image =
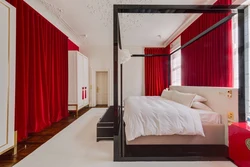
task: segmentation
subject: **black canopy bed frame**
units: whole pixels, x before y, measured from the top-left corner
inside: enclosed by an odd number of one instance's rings
[[[122,79],[123,65],[120,64],[120,106],[118,100],[119,92],[118,88],[119,84],[118,78],[119,71],[118,50],[122,48],[122,44],[120,32],[119,13],[158,13],[162,14],[175,13],[219,13],[232,12],[228,16],[224,18],[183,45],[169,55],[158,55],[159,56],[168,56],[169,64],[168,63],[169,75],[171,75],[170,70],[170,56],[177,51],[186,47],[226,22],[232,18],[236,14],[238,14],[238,40],[239,48],[238,46],[239,60],[239,94],[238,98],[239,102],[239,121],[245,121],[245,67],[245,53],[244,30],[244,10],[246,6],[233,5],[229,6],[198,5],[188,5],[190,6],[182,5],[114,5],[113,10],[113,99],[113,105],[106,111],[112,114],[107,114],[103,115],[112,115],[114,116],[108,120],[112,122],[113,128],[113,137],[110,138],[114,140],[114,161],[193,161],[200,160],[198,161],[207,160],[227,160],[228,154],[227,147],[224,145],[131,145],[126,145],[126,142],[123,117],[123,108]],[[149,56],[147,55],[131,55],[134,57]],[[149,55],[150,56],[158,56],[156,55]]]

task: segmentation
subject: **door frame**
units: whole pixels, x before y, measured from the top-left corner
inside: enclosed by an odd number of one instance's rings
[[[107,82],[108,88],[108,106],[112,105],[111,104],[111,96],[110,96],[112,92],[110,91],[112,91],[111,84],[112,83],[111,76],[111,69],[107,68],[92,68],[91,71],[91,96],[92,94],[90,104],[91,107],[95,107],[96,105],[96,77],[97,72],[107,72],[108,76],[108,84]]]

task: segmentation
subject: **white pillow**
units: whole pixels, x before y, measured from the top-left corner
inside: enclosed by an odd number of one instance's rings
[[[193,103],[194,97],[195,99],[196,94],[186,93],[179,92],[177,91],[173,91],[172,100],[176,102],[184,105],[188,107],[191,107]]]
[[[194,102],[193,101],[192,108],[204,110],[209,111],[214,111],[212,109],[205,104],[200,102]]]
[[[165,90],[163,90],[161,96],[162,97],[166,99],[171,100],[172,98],[173,91],[169,90],[171,91]]]
[[[206,102],[207,100],[207,99],[199,95],[196,95],[194,99],[194,102]]]

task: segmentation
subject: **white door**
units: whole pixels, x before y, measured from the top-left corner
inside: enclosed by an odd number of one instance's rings
[[[108,72],[96,72],[96,105],[108,105]]]

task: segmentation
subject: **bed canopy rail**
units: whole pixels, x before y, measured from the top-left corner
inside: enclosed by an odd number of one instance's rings
[[[181,47],[176,50],[169,55],[167,55],[169,59],[168,70],[170,68],[171,62],[170,55],[183,48],[186,47],[194,42],[223,24],[229,20],[235,15],[238,14],[239,26],[238,34],[239,36],[239,46],[238,50],[239,54],[239,66],[241,67],[239,70],[239,95],[238,99],[240,103],[239,104],[239,120],[241,121],[245,120],[245,81],[244,70],[245,53],[244,48],[245,44],[244,39],[244,9],[248,6],[236,5],[174,5],[114,5],[113,10],[113,89],[113,105],[114,121],[114,161],[137,161],[144,160],[148,161],[157,160],[202,160],[200,156],[184,157],[125,157],[125,142],[124,122],[122,117],[123,113],[122,106],[123,102],[122,91],[122,64],[120,64],[121,85],[120,94],[120,107],[119,104],[119,89],[118,87],[119,83],[118,52],[122,47],[120,27],[118,14],[121,13],[161,13],[227,13],[231,12],[232,13],[218,22],[189,41]],[[166,56],[165,54],[160,56]],[[170,70],[169,71],[169,77],[170,75]],[[140,57],[139,55],[136,57]]]
[[[134,54],[130,57],[145,57],[149,56],[147,57],[160,56],[170,56],[177,52],[178,51],[185,48],[190,45],[194,42],[201,38],[218,27],[219,26],[225,23],[231,19],[233,19],[231,18],[237,14],[235,11],[234,13],[232,13],[216,23],[210,27],[193,38],[180,47],[175,50],[169,54]]]
[[[118,4],[113,6],[116,8],[118,13],[140,13],[144,14],[151,13],[223,13],[235,11],[242,12],[241,10],[245,8],[247,6],[241,5],[141,5],[123,4]]]

